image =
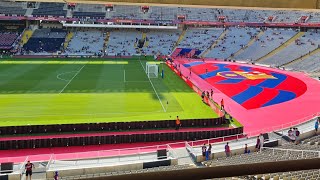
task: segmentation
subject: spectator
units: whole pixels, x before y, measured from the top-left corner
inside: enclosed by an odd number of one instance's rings
[[[316,120],[315,125],[315,133],[317,134],[318,133],[319,121],[320,117],[319,116]]]
[[[205,91],[203,91],[201,97],[202,97],[202,101],[204,101],[205,93]]]
[[[181,123],[179,117],[177,115],[176,122],[176,130],[180,130],[179,129],[181,125]]]
[[[206,152],[207,150],[206,145],[205,143],[202,147],[202,155],[205,159],[206,157]]]
[[[58,171],[55,171],[54,180],[59,180],[59,178]]]
[[[225,109],[224,108],[224,99],[222,99],[221,102],[221,110]]]
[[[211,158],[211,152],[212,146],[209,142],[208,150],[207,148],[206,160],[210,160]]]
[[[225,152],[227,157],[230,157],[230,152],[231,154],[230,148],[228,142],[227,143],[225,146]]]
[[[261,147],[261,141],[259,136],[257,136],[257,139],[255,147],[256,151],[259,151]]]
[[[293,128],[290,128],[288,132],[288,136],[290,141],[293,142],[295,141],[295,134],[294,136]]]
[[[262,134],[260,134],[260,148],[262,148],[264,144],[264,138]]]
[[[247,144],[245,144],[244,153],[245,154],[249,154],[250,153],[250,149],[249,151]]]
[[[26,174],[26,180],[27,180],[29,175],[30,179],[31,180],[32,178],[32,169],[35,168],[33,163],[29,163],[31,162],[29,160],[25,166]]]

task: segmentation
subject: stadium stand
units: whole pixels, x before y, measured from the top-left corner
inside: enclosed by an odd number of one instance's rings
[[[65,30],[59,29],[37,29],[33,34],[32,36],[24,46],[24,50],[28,52],[29,54],[38,53],[42,53],[46,54],[47,53],[51,53],[59,51],[64,41],[67,34]]]
[[[15,2],[1,1],[0,4],[0,14],[3,14],[8,16],[9,15],[21,15],[21,16],[25,15],[25,14],[27,10],[23,8],[24,6],[25,5],[21,2]]]
[[[104,40],[106,35],[107,34],[102,31],[94,30],[78,30],[80,31],[76,31],[73,33],[73,37],[69,43],[67,48],[66,49],[66,54],[71,55],[101,55],[103,54],[103,50]]]
[[[301,71],[310,72],[318,72],[320,69],[320,53],[316,53],[316,54],[310,56],[306,58],[301,61],[291,64],[287,66],[286,67],[290,69]]]
[[[132,174],[143,173],[154,172],[158,172],[160,173],[166,171],[174,171],[178,170],[195,168],[195,166],[186,164],[187,165],[180,165],[166,166],[162,166],[150,168],[134,170],[120,171],[108,172],[104,173],[88,174],[84,175],[70,176],[62,177],[61,180],[78,179],[88,178],[93,177],[100,177],[117,176],[127,174]]]
[[[111,12],[113,13],[112,18],[130,19],[142,19],[142,13],[139,6],[135,6],[121,5],[115,5],[113,9],[115,11]]]
[[[107,48],[107,52],[105,52],[109,55],[114,55],[131,56],[138,53],[137,48],[136,50],[138,41],[142,38],[142,36],[141,32],[136,31],[132,30],[115,30],[117,31],[113,31],[110,33],[109,42]]]
[[[289,29],[273,29],[269,28],[265,30],[263,35],[258,38],[255,42],[244,51],[238,55],[234,57],[233,58],[237,60],[248,61],[254,61],[264,56],[278,47],[292,37],[297,33],[295,30]]]
[[[40,3],[40,4],[38,9],[34,9],[32,15],[37,16],[66,16],[67,11],[63,9],[65,5],[66,4],[60,3]]]
[[[309,31],[311,32],[306,32],[303,36],[297,39],[283,50],[268,58],[261,61],[261,63],[272,65],[279,66],[297,58],[301,57],[305,54],[309,53],[314,50],[320,47],[319,33],[316,31]]]
[[[205,50],[210,47],[210,46],[220,35],[223,31],[223,28],[215,28],[209,29],[211,28],[205,29],[201,29],[203,28],[198,29],[192,28],[187,30],[184,39],[179,43],[178,47],[181,48],[192,48],[201,50]]]
[[[272,179],[276,180],[277,179],[281,179],[286,180],[284,179],[301,180],[306,179],[315,180],[319,179],[320,169],[316,169],[312,170],[296,171],[282,172],[278,173],[274,173],[259,175],[250,176],[240,177],[241,180],[241,178],[244,179]]]
[[[229,28],[227,33],[222,40],[220,40],[216,46],[207,54],[206,53],[206,57],[213,57],[219,59],[225,59],[231,56],[236,52],[243,47],[253,38],[257,35],[257,30],[253,28]]]
[[[162,31],[152,30],[148,32],[147,31],[146,40],[147,38],[146,44],[147,45],[142,48],[143,54],[151,55],[155,55],[159,54],[166,55],[170,54],[172,52],[176,42],[177,41],[179,37],[180,31],[172,30],[173,31],[167,30],[169,31]]]
[[[18,33],[8,32],[0,32],[0,49],[11,49],[14,43],[17,39],[19,37],[19,33],[17,32]]]
[[[205,21],[217,21],[218,19],[219,9],[203,8],[194,8],[182,7],[178,7],[178,15],[182,15],[186,17],[187,20],[197,20],[201,19]]]
[[[166,7],[152,6],[150,10],[148,11],[150,12],[148,17],[150,17],[147,19],[156,20],[160,20],[164,21],[176,19],[177,17],[177,8],[175,7]]]

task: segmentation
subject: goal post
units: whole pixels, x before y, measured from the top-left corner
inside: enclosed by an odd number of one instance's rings
[[[146,69],[146,73],[148,77],[149,78],[158,78],[159,71],[159,67],[158,64],[147,62],[146,63],[146,67],[145,71]]]

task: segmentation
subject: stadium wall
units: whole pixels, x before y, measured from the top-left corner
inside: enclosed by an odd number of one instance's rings
[[[202,1],[194,0],[113,0],[113,2],[117,2],[138,3],[148,3],[163,4],[196,5],[200,5],[221,6],[229,6],[250,7],[254,7],[275,8],[285,8],[306,9],[315,9],[320,8],[319,1],[320,0],[303,0],[305,1],[297,0],[244,0],[200,0]],[[92,1],[97,1],[95,0],[79,0],[76,2],[87,1],[85,2]],[[100,0],[100,1],[104,2],[103,1],[107,2],[107,0]]]
[[[121,180],[125,179],[154,180],[167,180],[171,179],[194,180],[229,177],[244,176],[244,175],[259,174],[272,173],[293,171],[317,169],[320,168],[320,158],[316,158],[312,159],[305,159],[295,160],[281,161],[267,162],[247,164],[241,164],[226,166],[216,166],[203,168],[199,168],[187,169],[156,172],[152,172],[131,174],[127,174],[115,176],[101,177],[94,177],[89,180]]]

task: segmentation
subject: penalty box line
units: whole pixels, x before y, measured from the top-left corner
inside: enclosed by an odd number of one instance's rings
[[[164,112],[166,112],[166,110],[157,92],[151,80],[147,74],[147,76],[149,81],[158,99],[162,107]],[[139,61],[144,71],[146,72],[144,67],[140,59]]]
[[[69,81],[63,88],[59,93],[60,95],[72,81],[81,71],[86,65],[85,63],[76,73]]]

